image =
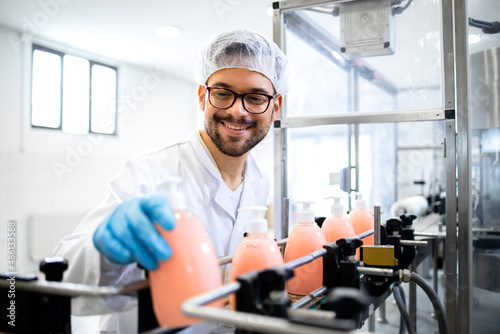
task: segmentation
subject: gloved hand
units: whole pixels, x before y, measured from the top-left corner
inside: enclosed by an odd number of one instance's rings
[[[164,229],[171,230],[175,224],[175,220],[173,212],[171,208],[163,197],[157,196],[140,198],[134,198],[120,204],[107,219],[100,224],[94,233],[93,240],[95,247],[110,261],[117,264],[128,264],[136,261],[143,267],[148,270],[155,270],[158,266],[158,261],[163,261],[168,259],[171,255],[171,250],[169,246],[154,227],[154,223],[160,224]]]

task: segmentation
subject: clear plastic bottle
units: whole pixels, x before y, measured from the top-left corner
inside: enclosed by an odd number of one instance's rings
[[[188,211],[184,197],[179,189],[180,177],[171,177],[160,184],[167,200],[174,210],[176,222],[174,229],[168,231],[155,224],[157,229],[170,246],[172,250],[172,257],[166,261],[161,262],[156,270],[149,272],[149,277],[153,306],[157,320],[162,327],[175,327],[186,326],[198,321],[199,318],[189,317],[182,314],[180,308],[182,303],[190,298],[221,286],[223,281],[217,255],[211,240],[202,223],[196,215]],[[210,306],[223,307],[223,301],[216,301]]]
[[[299,212],[297,224],[292,229],[288,238],[287,245],[285,249],[285,262],[289,262],[315,251],[321,249],[326,242],[325,236],[319,226],[315,223],[313,211],[309,210],[311,202],[295,202],[294,204],[303,203],[302,211]],[[294,275],[291,279],[287,281],[287,292],[299,295],[307,295],[323,285],[323,265],[322,258],[318,258],[311,262],[294,269]]]
[[[355,207],[349,214],[349,220],[353,227],[356,235],[360,234],[374,228],[374,219],[373,215],[366,207],[366,203],[363,199],[361,193],[352,193],[351,196],[356,196]],[[364,245],[374,245],[374,235],[373,235],[366,237],[362,239]]]
[[[348,218],[343,213],[343,207],[341,203],[340,204],[341,197],[335,195],[334,199],[334,203],[331,207],[331,216],[326,219],[323,223],[321,228],[325,236],[327,243],[335,241],[342,238],[351,238],[356,235],[353,227]]]
[[[268,207],[262,206],[253,206],[239,209],[238,211],[251,211],[252,215],[247,225],[247,234],[238,245],[233,256],[230,271],[229,281],[232,282],[239,276],[254,270],[260,270],[284,264],[281,252],[275,240],[267,235],[268,227],[267,221],[264,217]],[[230,303],[231,309],[236,310],[236,302],[235,293],[230,296]]]

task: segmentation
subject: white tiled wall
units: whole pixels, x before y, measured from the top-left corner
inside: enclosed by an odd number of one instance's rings
[[[125,159],[117,157],[94,157],[86,163],[82,163],[78,170],[69,175],[61,183],[57,178],[51,167],[51,163],[54,159],[53,155],[33,153],[0,152],[2,158],[0,165],[0,184],[2,188],[0,202],[0,226],[1,236],[5,237],[5,229],[9,220],[15,220],[17,224],[17,266],[20,271],[31,271],[36,264],[32,264],[28,256],[28,215],[56,212],[77,212],[88,211],[104,198],[107,180],[113,176],[119,169]],[[6,250],[1,250],[0,255],[0,271],[6,271]],[[0,244],[5,245],[5,242],[0,241]],[[100,172],[95,172],[97,168]]]

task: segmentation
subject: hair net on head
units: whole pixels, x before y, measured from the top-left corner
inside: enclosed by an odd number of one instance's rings
[[[210,76],[218,70],[230,68],[245,68],[262,74],[270,80],[274,87],[277,93],[284,94],[288,91],[287,76],[288,78],[287,60],[285,55],[274,42],[268,40],[259,34],[248,30],[234,30],[236,31],[223,32],[216,35],[209,39],[202,48],[198,56],[198,60],[197,69],[195,75],[197,81],[201,84],[205,84]]]

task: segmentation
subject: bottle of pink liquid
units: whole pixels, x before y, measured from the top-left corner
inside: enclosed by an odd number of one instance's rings
[[[293,227],[289,236],[285,250],[285,262],[289,262],[298,258],[302,257],[322,248],[326,241],[324,234],[314,220],[314,213],[310,209],[311,202],[295,202],[303,204],[303,210],[299,212],[297,224]],[[291,279],[287,281],[286,286],[289,293],[300,295],[306,295],[322,286],[323,280],[323,265],[322,258],[318,258],[306,264],[294,269],[294,275]]]
[[[341,197],[334,197],[334,203],[331,208],[331,216],[326,219],[323,223],[321,228],[325,236],[327,243],[335,241],[342,238],[351,238],[356,235],[353,227],[349,220],[343,213],[343,207],[341,203],[340,204]]]
[[[180,308],[182,303],[190,298],[221,286],[222,278],[217,255],[211,240],[202,223],[197,216],[187,210],[183,194],[179,191],[180,178],[174,177],[161,183],[166,199],[174,210],[176,222],[174,229],[169,231],[163,229],[156,224],[157,229],[171,247],[172,255],[170,259],[160,263],[157,270],[149,272],[149,278],[154,311],[159,324],[163,327],[177,327],[189,325],[201,319],[186,316],[182,314]],[[210,306],[223,307],[223,301],[216,301]]]
[[[364,232],[374,228],[374,219],[373,215],[366,207],[366,202],[362,199],[362,194],[358,193],[354,193],[350,195],[356,195],[355,208],[350,211],[349,215],[349,219],[354,229],[356,236]],[[370,236],[362,239],[364,245],[374,245],[374,236],[373,234]]]
[[[230,271],[229,281],[232,282],[239,276],[254,270],[260,270],[284,264],[281,252],[275,240],[267,235],[268,227],[267,221],[264,217],[268,207],[262,206],[254,206],[240,209],[237,211],[251,211],[252,215],[247,224],[247,234],[238,245],[233,256]],[[236,299],[235,294],[231,294],[229,300],[232,311],[236,309]]]

